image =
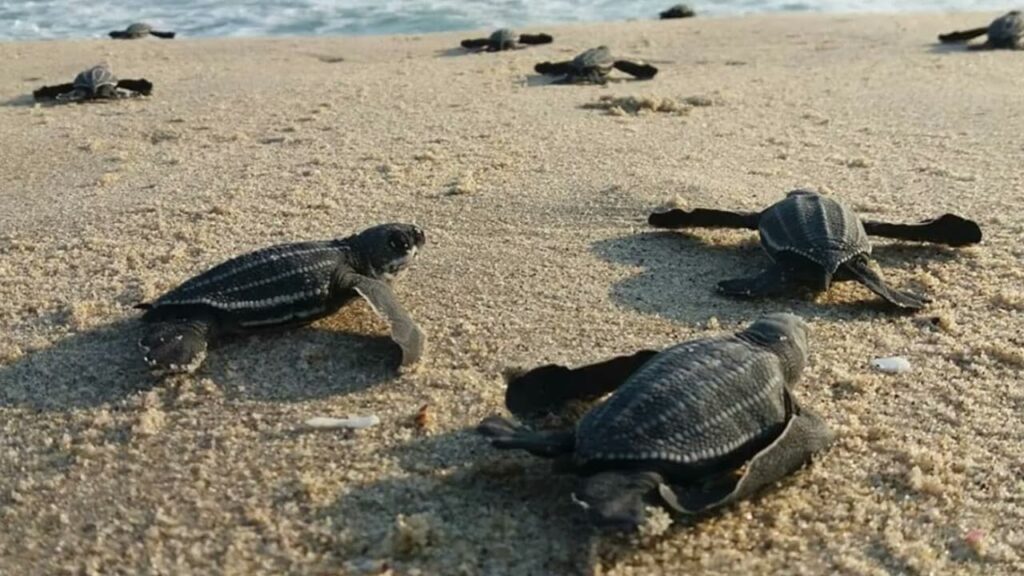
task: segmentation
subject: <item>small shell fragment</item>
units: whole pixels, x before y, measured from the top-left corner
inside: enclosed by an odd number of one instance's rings
[[[898,357],[876,358],[871,361],[872,367],[880,371],[890,373],[903,373],[911,370],[911,364],[907,358],[896,356]]]
[[[375,415],[361,416],[344,418],[324,417],[315,417],[308,419],[304,423],[307,428],[327,430],[334,429],[362,429],[374,426],[380,423],[379,417]]]

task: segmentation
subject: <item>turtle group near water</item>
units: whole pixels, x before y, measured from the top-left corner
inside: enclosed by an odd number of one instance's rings
[[[597,526],[633,530],[644,522],[646,503],[660,503],[680,513],[699,513],[743,499],[804,465],[814,454],[828,448],[833,437],[826,423],[813,411],[799,404],[793,393],[808,357],[808,329],[803,320],[792,314],[765,315],[739,333],[679,343],[662,351],[649,350],[574,369],[549,364],[509,380],[505,405],[521,420],[560,410],[570,401],[595,400],[611,392],[611,397],[592,408],[570,429],[534,429],[500,416],[487,417],[477,428],[499,450],[523,450],[540,457],[557,459],[558,469],[575,473],[583,478],[573,497]]]
[[[562,77],[557,82],[573,84],[605,84],[612,69],[617,69],[641,80],[652,79],[658,72],[657,68],[645,63],[619,59],[614,58],[610,50],[607,46],[602,45],[585,51],[569,61],[538,63],[535,67],[535,71],[540,74]]]
[[[34,91],[33,96],[36,101],[78,102],[116,99],[142,95],[150,95],[153,89],[153,84],[146,79],[118,79],[107,65],[100,64],[79,72],[71,83],[56,85],[44,86]]]
[[[533,45],[550,44],[553,40],[553,36],[544,33],[534,34],[516,34],[512,29],[502,28],[495,31],[488,37],[462,40],[461,46],[467,49],[493,52],[517,49]]]
[[[193,372],[202,363],[210,346],[225,337],[305,324],[332,314],[355,297],[363,297],[376,312],[390,323],[392,339],[402,348],[402,365],[412,365],[421,358],[425,341],[424,334],[399,302],[389,283],[412,262],[426,241],[424,232],[415,225],[393,223],[375,226],[353,236],[331,240],[282,244],[235,257],[189,280],[152,302],[138,305],[144,312],[142,320],[150,325],[139,343],[146,364],[158,373]]]
[[[969,49],[977,50],[994,49],[1004,49],[1019,50],[1024,49],[1024,15],[1021,11],[1015,10],[1002,15],[991,22],[989,26],[954,32],[939,35],[940,42],[948,44],[953,43],[964,43],[981,36],[986,36],[986,41],[980,44],[968,45]]]
[[[719,291],[728,295],[743,297],[765,297],[785,294],[800,286],[819,292],[827,290],[833,281],[856,280],[895,306],[906,309],[920,309],[929,301],[926,297],[891,288],[871,266],[869,235],[963,247],[981,241],[981,229],[975,222],[950,214],[915,224],[895,224],[861,220],[852,209],[837,200],[806,190],[794,190],[782,200],[760,212],[736,212],[707,209],[684,210],[678,209],[650,214],[647,222],[654,227],[672,229],[699,227],[744,228],[759,231],[762,246],[774,263],[757,276],[723,281],[718,284]]]
[[[162,31],[154,30],[152,26],[146,23],[133,23],[123,30],[109,32],[109,36],[114,39],[140,39],[148,36],[152,36],[164,39],[174,39],[177,33],[170,31]]]

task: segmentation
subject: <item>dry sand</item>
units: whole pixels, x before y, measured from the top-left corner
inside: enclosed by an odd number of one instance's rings
[[[0,44],[0,132],[0,573],[269,574],[273,573],[558,574],[587,568],[603,574],[1012,574],[1024,567],[1023,216],[1024,54],[935,49],[936,33],[989,21],[982,15],[798,16],[555,27],[556,44],[505,54],[460,55],[448,49],[466,34],[387,38],[49,42]],[[552,362],[578,363],[738,328],[764,311],[800,312],[812,323],[814,355],[798,395],[825,415],[840,435],[832,450],[773,490],[698,522],[680,520],[660,535],[590,546],[566,478],[552,478],[544,461],[493,451],[470,430],[484,415],[502,410],[503,368]],[[157,382],[146,374],[133,344],[141,332],[132,306],[229,256],[277,242],[340,236],[393,219],[425,227],[430,245],[396,290],[431,338],[430,355],[418,370],[398,376],[386,366],[396,358],[383,326],[362,303],[305,330],[244,340],[215,351],[197,375]],[[757,268],[766,261],[747,231],[654,234],[644,225],[647,210],[673,197],[687,205],[760,209],[798,185],[819,187],[876,219],[915,221],[951,210],[980,221],[987,235],[982,245],[962,250],[878,242],[876,257],[896,285],[927,291],[936,302],[917,316],[893,316],[863,287],[842,284],[815,301],[797,298],[750,303],[717,297],[713,283]],[[595,87],[538,86],[530,71],[537,60],[567,57],[601,42],[662,67],[656,80]],[[100,105],[32,108],[23,97],[40,84],[69,81],[76,71],[104,59],[123,77],[146,77],[157,85],[153,98]],[[583,107],[602,98],[696,99],[691,110],[632,114]],[[301,432],[310,416],[379,415],[380,425],[355,432]],[[886,376],[869,368],[872,357],[909,357],[912,372]],[[413,423],[426,404],[426,431]]]

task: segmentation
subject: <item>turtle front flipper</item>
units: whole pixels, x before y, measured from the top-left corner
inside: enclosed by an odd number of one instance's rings
[[[758,230],[759,213],[728,211],[698,208],[690,211],[675,209],[662,212],[655,212],[649,215],[648,220],[649,225],[659,228],[674,229],[693,227],[729,228]]]
[[[545,75],[568,75],[572,73],[573,70],[571,61],[553,62],[546,61],[536,64],[534,68],[535,72]]]
[[[164,39],[174,39],[176,35],[176,32],[165,31],[161,31],[151,30],[150,34],[156,37]]]
[[[355,274],[345,274],[340,280],[341,284],[354,290],[368,302],[376,313],[390,323],[391,331],[391,337],[402,349],[402,366],[409,366],[419,361],[423,353],[426,337],[416,323],[401,305],[396,296],[388,284],[379,280]]]
[[[579,491],[573,494],[574,500],[584,508],[593,524],[603,528],[635,531],[645,520],[647,499],[663,482],[662,476],[653,472],[610,471],[592,475],[582,480]]]
[[[539,45],[553,43],[553,37],[550,35],[541,33],[539,34],[523,34],[519,36],[517,43],[529,45]]]
[[[613,67],[623,72],[631,75],[640,80],[647,80],[652,78],[658,73],[658,69],[653,66],[625,60],[619,60],[614,62]]]
[[[945,34],[941,34],[937,37],[941,43],[962,43],[984,35],[988,33],[988,27],[983,27],[961,31],[956,31]]]
[[[491,438],[491,444],[496,448],[504,450],[522,449],[538,457],[553,458],[573,453],[575,444],[575,435],[572,430],[544,431],[535,431],[513,422],[505,417],[493,415],[484,419],[477,427],[477,432],[482,435]]]
[[[143,79],[122,79],[117,82],[117,88],[134,92],[143,95],[150,95],[154,86],[150,81]]]
[[[506,406],[516,417],[527,418],[548,413],[558,413],[570,401],[586,401],[595,400],[617,389],[636,371],[659,352],[652,350],[642,350],[632,355],[616,357],[609,360],[572,369],[560,365],[550,364],[508,377],[505,400]]]
[[[139,346],[143,353],[143,359],[150,368],[159,373],[193,373],[205,359],[212,331],[210,323],[200,320],[173,320],[152,324],[139,342]]]
[[[481,49],[487,47],[491,41],[487,38],[477,38],[475,39],[467,39],[461,41],[461,47],[468,49]]]
[[[861,256],[843,264],[843,268],[853,278],[893,305],[904,309],[917,310],[922,308],[931,300],[926,297],[892,288],[885,283],[884,279],[869,266],[867,257]]]
[[[44,86],[32,92],[34,99],[38,101],[43,100],[56,100],[59,96],[73,92],[75,89],[73,82],[64,84],[49,86]]]
[[[820,416],[812,410],[801,408],[787,389],[786,400],[792,414],[786,426],[775,440],[759,452],[739,470],[725,472],[705,482],[692,485],[672,485],[662,484],[657,487],[664,503],[678,512],[689,514],[699,513],[750,497],[759,490],[774,483],[798,469],[809,461],[813,455],[828,448],[834,440],[834,435]]]
[[[792,285],[786,277],[782,268],[776,264],[767,269],[758,276],[720,281],[717,286],[720,293],[731,296],[745,298],[764,298],[784,295],[791,290]]]
[[[870,235],[898,239],[943,244],[955,247],[978,243],[982,240],[982,231],[977,223],[954,214],[947,213],[937,218],[923,221],[916,224],[895,224],[871,221],[863,221],[864,229]]]

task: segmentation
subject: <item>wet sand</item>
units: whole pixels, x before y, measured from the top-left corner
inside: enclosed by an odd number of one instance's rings
[[[0,574],[279,574],[558,574],[584,570],[605,574],[1014,574],[1024,566],[1024,415],[1023,162],[1024,56],[1011,52],[968,53],[933,46],[936,33],[987,23],[994,14],[884,16],[791,16],[543,27],[557,42],[512,53],[467,55],[449,49],[469,34],[377,38],[91,41],[0,44],[0,128]],[[493,450],[470,430],[483,416],[502,411],[502,371],[511,366],[584,362],[737,329],[767,311],[796,311],[812,324],[813,357],[797,394],[824,415],[840,436],[830,451],[758,498],[697,521],[659,518],[634,542],[591,539],[570,496],[572,479],[551,476],[545,462]],[[196,375],[159,381],[146,374],[134,345],[141,332],[134,305],[229,257],[271,243],[343,236],[383,221],[415,221],[427,231],[428,246],[395,289],[431,339],[428,357],[418,369],[398,375],[386,328],[361,302],[309,328],[241,340],[214,351]],[[874,254],[892,284],[928,293],[935,301],[916,316],[894,315],[861,285],[839,284],[822,297],[743,302],[716,296],[714,282],[758,270],[767,262],[749,231],[652,232],[645,214],[668,199],[689,206],[757,210],[804,185],[832,194],[874,220],[914,221],[953,211],[982,223],[985,242],[963,250],[879,240]],[[545,86],[531,71],[535,61],[566,58],[601,42],[662,68],[656,80],[595,87]],[[110,104],[33,108],[24,97],[41,84],[67,82],[79,70],[104,60],[124,78],[145,77],[156,84],[154,97]],[[303,432],[307,417],[373,414],[382,422],[359,432]],[[590,108],[604,97],[669,102],[664,112]],[[892,376],[872,370],[870,359],[895,354],[909,358],[913,371]],[[424,429],[414,419],[423,405],[429,417]]]

